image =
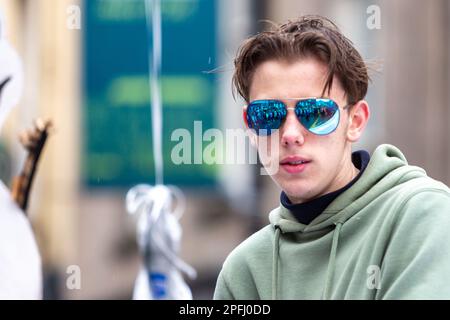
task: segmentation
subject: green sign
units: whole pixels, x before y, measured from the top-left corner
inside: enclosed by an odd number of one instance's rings
[[[84,0],[83,33],[84,44],[83,55],[83,144],[82,167],[84,184],[89,187],[128,187],[138,183],[154,183],[154,161],[152,145],[151,104],[148,79],[148,56],[152,40],[146,25],[144,0]],[[216,74],[207,72],[216,68],[216,0],[161,0],[162,26],[162,75],[160,80],[162,91],[163,113],[163,129],[164,183],[182,185],[210,185],[215,183],[216,167],[204,164],[178,165],[171,162],[171,151],[180,141],[170,141],[174,129],[183,128],[189,130],[193,138],[194,121],[202,121],[202,130],[214,127],[215,92]]]

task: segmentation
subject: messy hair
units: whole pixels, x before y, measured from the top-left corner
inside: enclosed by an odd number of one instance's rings
[[[248,104],[250,86],[254,72],[259,65],[269,60],[283,60],[294,61],[300,58],[313,57],[326,64],[328,70],[322,96],[327,92],[330,93],[334,76],[338,78],[343,87],[349,104],[354,104],[365,97],[367,92],[369,79],[367,67],[361,56],[354,47],[352,42],[344,36],[333,22],[326,18],[315,15],[305,15],[294,21],[290,21],[281,25],[275,25],[273,30],[261,32],[246,40],[239,49],[234,61],[235,69],[233,77],[233,86]]]

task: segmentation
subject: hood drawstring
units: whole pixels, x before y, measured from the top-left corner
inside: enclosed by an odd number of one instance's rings
[[[273,256],[272,277],[272,300],[277,300],[278,275],[278,270],[279,250],[279,240],[281,231],[279,227],[275,225],[275,235],[273,251]]]
[[[341,228],[343,224],[342,222],[337,222],[334,230],[332,244],[329,261],[327,271],[325,287],[323,297],[326,300],[330,299],[331,286],[333,278],[333,274],[335,267],[335,263],[337,252],[338,241],[341,229]]]

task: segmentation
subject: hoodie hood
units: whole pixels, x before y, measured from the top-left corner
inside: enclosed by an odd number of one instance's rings
[[[269,214],[269,220],[275,231],[275,238],[273,246],[272,291],[272,298],[277,300],[278,282],[279,248],[282,233],[314,233],[323,234],[332,229],[333,235],[323,294],[323,299],[328,299],[330,295],[338,246],[340,231],[345,222],[376,198],[386,191],[409,180],[426,176],[426,172],[421,168],[408,165],[407,160],[399,149],[391,145],[383,144],[376,148],[364,173],[352,187],[339,196],[315,219],[308,226],[298,222],[288,209],[281,205]]]

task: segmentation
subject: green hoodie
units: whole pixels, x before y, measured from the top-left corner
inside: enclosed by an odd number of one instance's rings
[[[308,226],[297,222],[290,212],[281,205],[269,214],[271,224],[252,235],[237,247],[226,259],[217,281],[214,299],[450,299],[450,190],[446,185],[428,177],[423,169],[408,165],[404,155],[396,147],[384,144],[377,148],[363,174],[354,185],[339,196],[317,217]]]

